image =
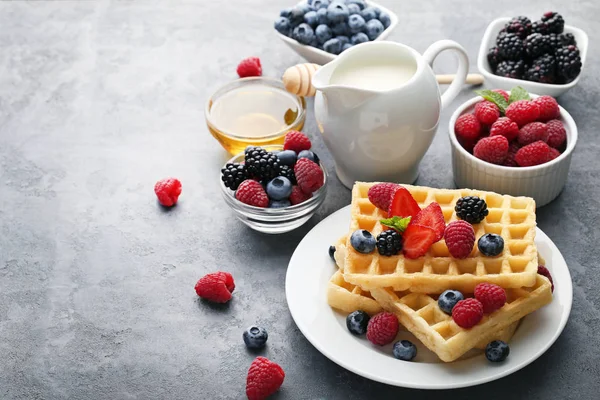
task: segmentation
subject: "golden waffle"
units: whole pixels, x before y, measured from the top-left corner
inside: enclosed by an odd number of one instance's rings
[[[350,313],[359,310],[364,311],[370,315],[373,315],[383,311],[382,307],[374,300],[368,291],[364,291],[357,286],[348,283],[344,281],[342,274],[338,269],[328,283],[327,297],[328,303],[331,307],[346,313]]]
[[[506,328],[528,314],[551,302],[552,298],[551,285],[546,278],[536,274],[536,281],[533,287],[506,289],[507,303],[500,309],[491,314],[484,316],[480,323],[470,329],[464,329],[458,326],[449,315],[445,314],[439,307],[435,298],[429,295],[420,293],[395,292],[391,289],[384,289],[380,288],[371,290],[371,294],[383,308],[396,314],[400,322],[428,348],[437,354],[442,361],[449,362],[453,361],[480,343],[487,343],[494,339],[497,332]]]
[[[424,293],[440,293],[447,289],[453,289],[471,293],[478,283],[485,282],[494,283],[505,288],[529,287],[535,284],[538,263],[535,242],[535,201],[527,197],[515,197],[488,192],[465,189],[452,190],[405,185],[422,209],[435,200],[441,206],[446,223],[453,221],[458,219],[454,210],[455,202],[462,196],[478,196],[487,202],[489,214],[481,223],[473,225],[477,239],[487,232],[501,235],[505,242],[504,252],[499,257],[485,257],[480,254],[476,244],[469,258],[461,260],[451,257],[443,239],[432,246],[425,256],[417,259],[407,259],[402,255],[387,257],[379,255],[377,251],[367,254],[360,254],[352,248],[347,236],[344,267],[344,280],[368,290],[373,288],[390,287],[399,291],[407,290]],[[382,231],[383,227],[379,221],[388,214],[374,206],[368,199],[368,189],[376,183],[355,182],[352,195],[350,232],[360,229],[366,229],[376,236]]]

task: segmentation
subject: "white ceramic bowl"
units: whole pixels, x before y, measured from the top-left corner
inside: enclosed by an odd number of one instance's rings
[[[452,163],[454,179],[457,187],[492,191],[503,194],[532,197],[536,202],[537,207],[544,206],[557,197],[565,185],[570,166],[572,153],[576,145],[578,136],[577,126],[568,112],[560,106],[560,119],[564,124],[567,135],[567,146],[564,152],[557,158],[544,164],[530,167],[508,167],[492,164],[479,159],[468,152],[461,146],[456,137],[454,129],[457,118],[464,113],[473,111],[474,105],[483,99],[477,96],[464,103],[455,111],[450,120],[449,127],[449,134],[452,151]],[[539,96],[531,94],[532,99]]]
[[[320,65],[324,65],[333,60],[337,56],[323,50],[310,46],[301,44],[295,40],[282,34],[275,30],[274,30],[281,40],[307,61],[313,63]],[[383,12],[387,13],[390,17],[391,24],[374,40],[377,41],[385,40],[398,23],[398,19],[397,15],[388,9],[372,1],[367,1],[368,6],[378,7]],[[297,4],[307,3],[302,1]]]
[[[478,69],[484,76],[489,87],[500,88],[505,90],[509,90],[517,86],[521,86],[529,92],[541,95],[548,95],[557,97],[573,87],[577,84],[584,70],[588,46],[588,36],[583,30],[567,25],[564,26],[564,33],[573,33],[579,49],[582,65],[581,71],[577,78],[568,84],[550,84],[534,82],[529,81],[498,76],[493,73],[487,59],[487,53],[489,49],[495,46],[496,37],[500,31],[511,18],[504,17],[496,19],[489,24],[486,30],[480,46],[478,57]]]

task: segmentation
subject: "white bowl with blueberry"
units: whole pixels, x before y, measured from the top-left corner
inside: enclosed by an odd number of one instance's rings
[[[251,228],[264,233],[275,234],[285,233],[299,227],[309,220],[317,209],[323,202],[326,196],[327,173],[316,154],[310,150],[310,140],[303,134],[293,130],[286,137],[300,138],[300,142],[287,139],[283,146],[273,145],[261,147],[249,147],[243,152],[230,159],[221,170],[221,186],[223,198],[235,213],[237,218]]]
[[[331,61],[339,54],[350,47],[367,41],[382,40],[386,39],[398,23],[397,15],[386,8],[372,1],[362,0],[307,0],[299,3],[293,7],[282,10],[274,25],[279,37],[291,48],[304,58],[310,62],[323,65]]]

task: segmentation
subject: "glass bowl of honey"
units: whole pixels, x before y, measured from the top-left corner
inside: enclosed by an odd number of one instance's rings
[[[264,77],[250,77],[236,80],[225,85],[216,91],[206,103],[205,114],[208,129],[218,142],[232,155],[240,153],[248,146],[261,146],[283,144],[285,134],[292,130],[300,131],[304,126],[306,115],[306,104],[304,98],[288,92],[280,80]]]

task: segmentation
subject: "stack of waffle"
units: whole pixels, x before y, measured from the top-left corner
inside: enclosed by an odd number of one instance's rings
[[[330,280],[328,287],[328,303],[334,308],[347,313],[357,310],[362,310],[372,315],[384,310],[394,313],[402,325],[445,362],[454,361],[473,348],[480,348],[495,339],[509,341],[522,318],[552,301],[551,284],[547,279],[537,274],[538,255],[535,243],[535,203],[533,199],[465,189],[451,190],[404,185],[422,209],[432,202],[437,202],[442,209],[446,224],[458,219],[454,209],[457,199],[466,196],[478,196],[486,201],[490,213],[481,223],[473,225],[477,239],[488,232],[501,235],[505,242],[504,250],[499,257],[485,257],[475,248],[468,258],[460,260],[452,257],[443,239],[432,246],[424,257],[409,260],[401,254],[389,257],[380,255],[377,251],[367,254],[358,253],[350,244],[350,233],[360,229],[369,230],[375,237],[385,229],[380,222],[388,214],[373,205],[368,198],[368,189],[376,183],[357,182],[353,187],[352,197],[350,231],[336,242],[335,258],[339,269]],[[447,289],[459,290],[470,298],[476,285],[483,282],[494,283],[506,289],[507,302],[502,308],[484,317],[477,325],[470,329],[461,328],[437,305],[437,296]]]

